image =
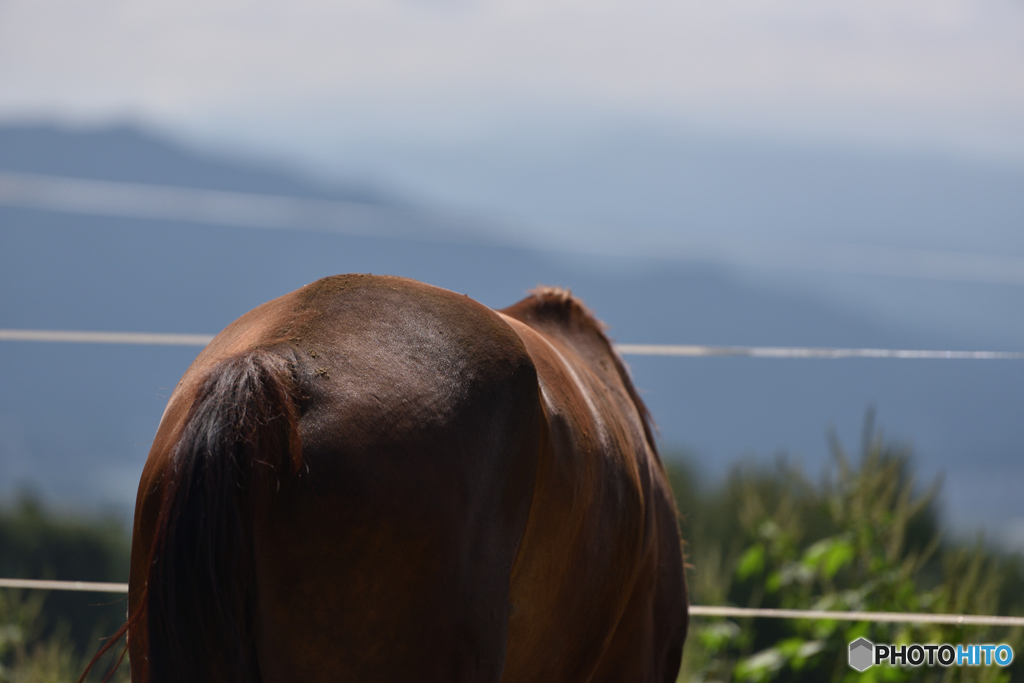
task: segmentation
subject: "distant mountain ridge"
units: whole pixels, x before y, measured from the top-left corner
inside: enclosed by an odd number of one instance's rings
[[[452,244],[82,215],[0,206],[0,327],[215,333],[245,311],[317,278],[346,271],[402,275],[464,293],[492,307],[510,305],[538,282],[570,287],[605,321],[616,342],[914,347],[940,348],[960,343],[956,335],[939,336],[867,318],[819,297],[817,292],[766,287],[723,268],[670,261],[617,259],[474,244]],[[658,422],[666,449],[685,447],[697,454],[710,474],[722,473],[735,458],[753,453],[766,457],[784,448],[802,458],[812,472],[824,461],[826,428],[833,424],[853,451],[866,407],[877,405],[879,424],[898,440],[914,438],[923,477],[945,470],[949,516],[960,526],[1024,516],[1016,489],[1024,474],[1024,423],[1017,414],[1024,401],[1024,364],[957,361],[782,361],[747,359],[677,359],[629,357],[636,381]],[[79,504],[131,507],[138,475],[167,397],[196,349],[0,342],[0,495],[8,495],[20,482],[31,481],[49,497]],[[193,152],[136,128],[85,130],[24,126],[0,128],[0,169],[308,197],[343,198],[347,192],[305,181],[301,175]]]
[[[90,128],[71,128],[49,124],[0,125],[0,169],[21,172],[61,175],[81,178],[178,186],[241,192],[279,194],[305,198],[337,199],[369,203],[385,203],[385,197],[368,189],[338,187],[322,183],[297,171],[289,171],[266,164],[240,161],[187,148],[181,144],[133,125]]]

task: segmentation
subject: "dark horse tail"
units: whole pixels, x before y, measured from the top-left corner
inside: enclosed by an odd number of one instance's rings
[[[134,615],[126,626],[140,616],[146,620],[149,681],[153,683],[203,683],[221,681],[256,683],[261,680],[255,650],[254,616],[255,576],[253,562],[254,527],[283,478],[296,475],[301,464],[301,445],[298,427],[299,417],[292,367],[285,357],[259,348],[224,360],[212,367],[203,380],[172,452],[164,478],[162,503],[150,557],[144,615]]]

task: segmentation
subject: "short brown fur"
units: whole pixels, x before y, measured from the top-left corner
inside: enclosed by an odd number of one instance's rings
[[[651,435],[648,414],[598,320],[567,290],[541,288],[504,311],[493,311],[463,296],[397,277],[340,276],[322,280],[261,306],[233,323],[200,354],[171,397],[140,482],[132,549],[129,639],[133,683],[165,681],[340,681],[673,681],[687,630],[687,601],[674,503]]]

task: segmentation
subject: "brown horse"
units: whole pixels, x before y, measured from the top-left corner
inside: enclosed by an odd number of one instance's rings
[[[597,320],[566,291],[542,288],[510,308],[497,312],[455,293],[401,278],[350,275],[326,278],[259,307],[228,326],[198,356],[171,396],[142,476],[135,513],[129,600],[128,644],[133,683],[348,681],[674,681],[688,624],[686,591],[675,508],[644,407]]]

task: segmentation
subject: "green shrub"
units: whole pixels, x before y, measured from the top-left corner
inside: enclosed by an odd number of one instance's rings
[[[723,486],[701,496],[691,466],[670,466],[689,543],[691,601],[696,604],[836,610],[989,614],[1021,614],[1021,565],[978,542],[968,546],[942,541],[937,523],[937,483],[922,492],[912,477],[909,450],[885,443],[868,418],[861,461],[855,466],[839,443],[832,438],[832,470],[818,486],[811,484],[798,469],[781,458],[770,468],[748,462],[733,469]],[[863,623],[834,620],[714,619],[694,617],[679,680],[706,681],[1000,681],[1019,680],[1024,669],[1017,660],[1008,670],[996,667],[874,668],[860,674],[847,666],[847,644],[861,636],[879,643],[1006,643],[1021,653],[1022,629],[968,626]]]
[[[53,591],[47,592],[0,589],[0,683],[39,683],[75,681],[105,636],[116,630],[125,619],[126,598],[117,594]],[[21,578],[123,582],[127,580],[130,543],[123,526],[114,519],[62,515],[47,511],[37,497],[24,492],[13,506],[0,509],[0,576]],[[127,670],[124,666],[124,677],[116,680],[126,680]]]

